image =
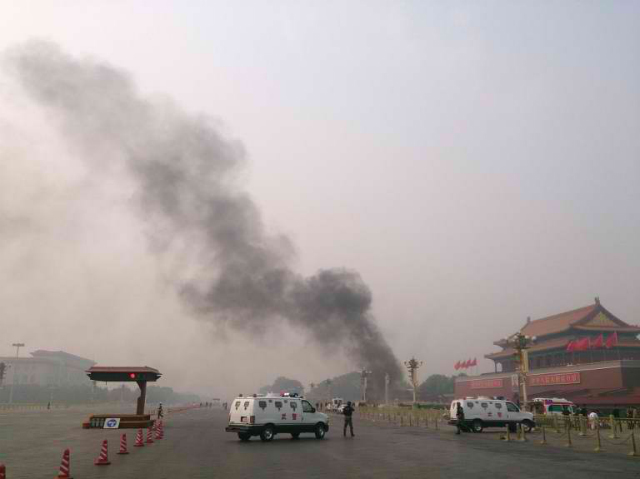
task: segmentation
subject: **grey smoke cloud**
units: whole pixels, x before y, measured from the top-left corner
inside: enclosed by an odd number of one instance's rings
[[[292,270],[294,248],[287,237],[267,235],[260,212],[249,196],[237,187],[237,178],[246,157],[242,145],[228,138],[209,119],[188,114],[169,102],[146,99],[137,92],[134,83],[125,72],[90,59],[74,59],[52,44],[45,42],[31,42],[8,51],[5,64],[31,97],[44,107],[73,147],[83,154],[92,175],[108,175],[110,171],[122,169],[133,179],[137,211],[144,220],[152,247],[179,259],[175,279],[180,296],[198,318],[258,335],[285,320],[328,349],[340,348],[355,361],[354,366],[371,368],[378,384],[386,372],[396,381],[402,374],[396,358],[379,330],[371,313],[372,294],[358,273],[347,269],[323,270],[306,279]]]

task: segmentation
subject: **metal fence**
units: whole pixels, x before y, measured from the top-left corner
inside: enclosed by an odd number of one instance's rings
[[[536,427],[528,433],[519,423],[514,431],[508,427],[497,429],[499,439],[506,442],[533,442],[543,446],[547,445],[579,449],[584,451],[625,453],[631,456],[638,456],[636,432],[640,432],[640,420],[623,418],[603,417],[593,420],[583,416],[539,415],[535,417]],[[448,413],[440,409],[412,409],[393,407],[360,407],[357,412],[359,418],[374,422],[387,423],[402,427],[417,427],[436,430],[442,429],[449,421]]]

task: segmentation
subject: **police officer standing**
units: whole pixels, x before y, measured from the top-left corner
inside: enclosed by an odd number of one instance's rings
[[[344,424],[343,436],[346,437],[347,427],[348,425],[350,429],[351,437],[354,437],[352,415],[354,411],[351,401],[348,401],[346,407],[342,410],[345,417]]]
[[[162,419],[164,415],[163,412],[163,408],[162,403],[159,403],[157,410],[157,417],[158,419]]]
[[[465,417],[464,416],[464,412],[463,408],[459,402],[457,403],[456,416],[457,420],[456,422],[457,430],[456,435],[460,435],[463,430]]]

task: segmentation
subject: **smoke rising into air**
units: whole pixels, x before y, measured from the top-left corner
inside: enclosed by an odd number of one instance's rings
[[[180,258],[175,278],[180,296],[191,311],[200,319],[258,335],[285,320],[327,349],[340,348],[359,366],[372,370],[376,385],[387,372],[393,381],[401,379],[401,371],[395,356],[376,325],[371,313],[371,292],[357,272],[345,269],[323,270],[305,279],[291,269],[294,249],[287,237],[274,237],[267,234],[259,212],[253,201],[235,185],[236,176],[245,159],[242,146],[224,136],[208,119],[187,114],[174,105],[141,97],[126,73],[95,61],[74,59],[50,43],[32,42],[11,50],[6,56],[6,66],[28,94],[45,109],[71,146],[83,156],[92,175],[104,175],[111,169],[122,169],[132,178],[139,215],[144,220],[152,247]]]

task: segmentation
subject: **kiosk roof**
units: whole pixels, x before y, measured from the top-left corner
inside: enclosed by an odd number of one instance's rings
[[[146,366],[140,367],[116,367],[94,366],[86,371],[90,380],[104,382],[126,382],[149,381],[153,382],[158,380],[162,374],[157,369]]]

